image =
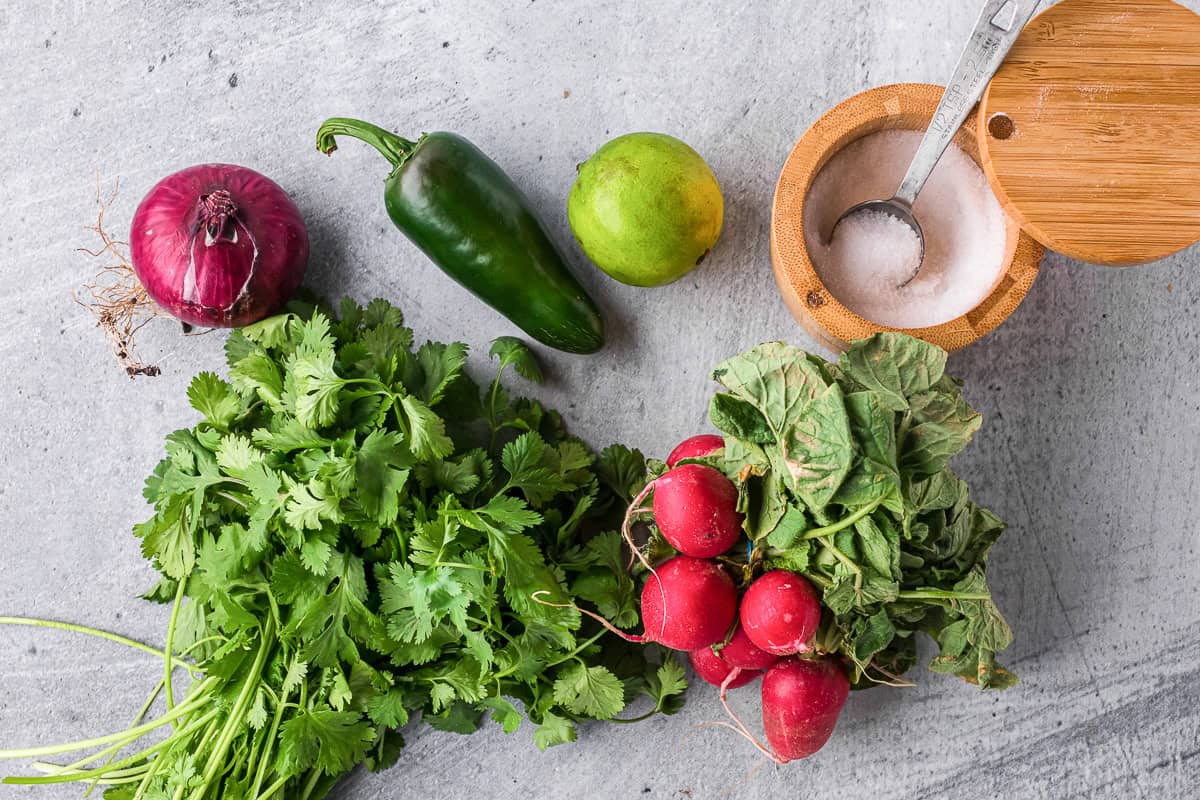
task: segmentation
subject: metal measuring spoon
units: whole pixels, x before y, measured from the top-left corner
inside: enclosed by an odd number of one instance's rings
[[[868,200],[849,209],[836,221],[830,236],[831,242],[838,225],[853,215],[875,212],[884,214],[905,224],[916,234],[919,244],[919,257],[914,271],[898,288],[906,287],[919,273],[925,252],[924,234],[913,212],[913,204],[955,134],[961,126],[1038,5],[1038,0],[987,0],[917,151],[895,195],[889,199]]]

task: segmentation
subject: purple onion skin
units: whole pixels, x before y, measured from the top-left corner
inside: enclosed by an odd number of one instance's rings
[[[310,245],[305,225],[297,206],[275,182],[248,168],[226,164],[206,164],[189,167],[164,178],[149,191],[136,210],[131,227],[130,250],[134,270],[153,301],[183,322],[206,327],[241,327],[262,319],[281,307],[299,287],[307,266]]]

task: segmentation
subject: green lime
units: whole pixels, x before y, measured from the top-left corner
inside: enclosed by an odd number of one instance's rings
[[[581,166],[568,200],[569,223],[582,249],[597,266],[618,281],[636,286],[659,286],[677,280],[695,268],[718,240],[723,221],[723,198],[715,175],[697,152],[681,141],[665,134],[642,132],[623,135],[606,143]]]

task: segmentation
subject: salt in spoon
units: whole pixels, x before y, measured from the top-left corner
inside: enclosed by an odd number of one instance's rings
[[[831,242],[838,225],[854,215],[880,213],[906,224],[915,234],[919,244],[917,263],[912,273],[897,288],[905,287],[919,274],[925,251],[924,235],[912,209],[916,198],[956,133],[994,75],[1037,6],[1039,0],[987,0],[910,165],[895,195],[889,199],[868,200],[849,209],[836,221],[830,236]]]

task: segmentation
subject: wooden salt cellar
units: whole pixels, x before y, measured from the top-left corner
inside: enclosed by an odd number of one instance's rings
[[[977,113],[956,135],[955,143],[982,166],[1009,219],[1002,273],[990,295],[971,312],[941,325],[905,331],[952,351],[989,333],[1015,311],[1036,278],[1045,245],[1076,259],[1104,265],[1130,265],[1162,258],[1200,240],[1200,16],[1169,0],[1064,0],[1031,20],[986,91]],[[940,86],[900,84],[877,88],[848,99],[818,120],[792,149],[778,181],[772,213],[771,250],[776,280],[786,305],[809,334],[833,350],[843,349],[850,340],[893,329],[867,321],[842,305],[820,282],[805,246],[802,221],[806,196],[815,176],[832,155],[854,140],[886,128],[924,130],[942,94]]]
[[[802,221],[808,192],[815,177],[830,158],[851,142],[882,130],[925,130],[942,95],[942,87],[926,84],[898,84],[876,88],[850,98],[824,115],[805,133],[788,158],[777,185],[772,215],[771,251],[776,280],[787,307],[810,335],[832,350],[842,350],[849,341],[893,329],[870,322],[847,308],[824,287],[807,252]],[[1035,279],[1044,250],[1009,217],[1000,279],[986,299],[969,313],[941,325],[907,331],[948,350],[959,349],[992,330],[1017,308]],[[953,140],[963,151],[978,162],[979,153],[974,120],[970,118]]]

